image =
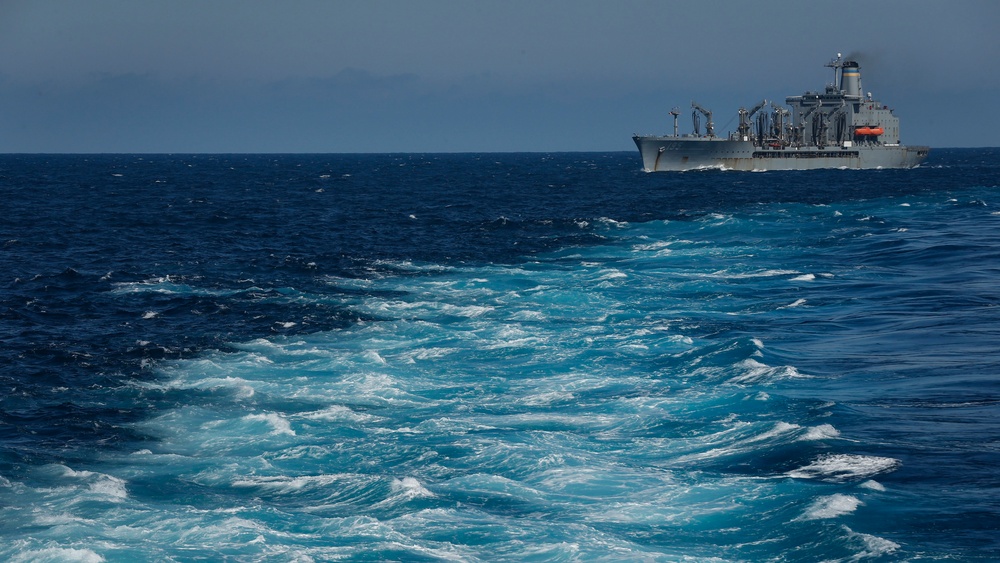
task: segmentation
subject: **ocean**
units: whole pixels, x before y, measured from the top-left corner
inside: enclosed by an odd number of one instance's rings
[[[293,155],[2,155],[0,161],[0,560],[13,561],[996,561],[1000,553],[1000,149],[936,149],[917,170],[643,173],[637,153]]]

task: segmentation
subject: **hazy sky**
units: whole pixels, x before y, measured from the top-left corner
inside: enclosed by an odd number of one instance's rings
[[[1000,146],[1000,2],[927,0],[812,2],[516,0],[512,1],[0,0],[0,152],[370,152],[634,150],[631,134],[669,131],[671,107],[682,108],[682,132],[689,130],[692,99],[713,110],[718,133],[734,130],[737,108],[825,87],[833,72],[822,66],[839,52],[856,57],[862,64],[862,84],[900,117],[903,143],[937,146]]]

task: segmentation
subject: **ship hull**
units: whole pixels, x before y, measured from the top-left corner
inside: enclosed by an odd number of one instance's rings
[[[929,149],[925,147],[915,147],[883,145],[857,145],[845,147],[809,147],[765,148],[756,146],[750,141],[701,137],[635,136],[634,140],[642,157],[644,171],[651,172],[714,169],[753,171],[780,170],[803,170],[833,168],[851,169],[911,168],[920,164],[927,156]]]

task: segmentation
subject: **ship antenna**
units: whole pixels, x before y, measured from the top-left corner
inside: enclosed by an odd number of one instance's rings
[[[675,106],[670,112],[673,117],[673,136],[678,138],[678,118],[680,114],[679,108]]]

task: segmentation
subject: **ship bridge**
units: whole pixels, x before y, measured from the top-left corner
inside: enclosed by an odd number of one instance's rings
[[[899,120],[888,107],[872,98],[871,94],[864,95],[861,83],[860,64],[855,61],[842,61],[839,56],[825,66],[834,68],[835,81],[822,92],[807,91],[803,95],[786,97],[785,103],[792,109],[791,122],[783,133],[786,146],[842,147],[846,148],[858,145],[886,145],[893,146],[899,144]]]

